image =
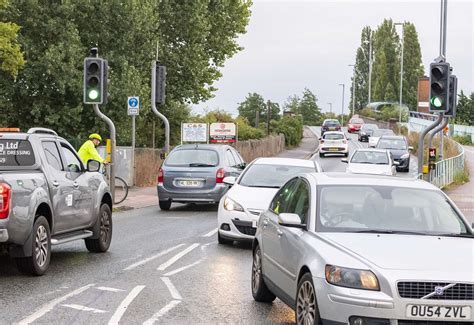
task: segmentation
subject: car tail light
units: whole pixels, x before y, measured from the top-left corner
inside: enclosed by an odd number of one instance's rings
[[[0,183],[0,219],[4,219],[8,218],[10,210],[10,209],[11,187],[7,184],[3,183]]]
[[[223,183],[223,180],[225,176],[225,172],[224,168],[221,168],[217,170],[216,175],[216,183]]]
[[[158,184],[163,184],[164,180],[164,172],[162,168],[160,168],[158,172],[158,176],[157,181],[158,179]]]

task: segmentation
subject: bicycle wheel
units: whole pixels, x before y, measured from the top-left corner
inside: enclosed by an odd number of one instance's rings
[[[115,193],[114,204],[118,204],[122,202],[127,198],[128,194],[128,186],[126,182],[123,178],[119,177],[115,177]]]

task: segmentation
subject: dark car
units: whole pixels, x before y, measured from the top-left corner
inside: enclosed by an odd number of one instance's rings
[[[321,128],[321,136],[323,136],[325,131],[341,131],[341,125],[339,121],[335,119],[327,119],[325,120],[324,120],[322,125]]]
[[[375,148],[388,150],[392,155],[394,160],[400,164],[397,167],[397,171],[409,172],[410,156],[410,151],[414,149],[408,145],[405,136],[381,136]]]
[[[223,181],[225,177],[230,176],[238,177],[245,167],[245,163],[239,152],[229,145],[205,144],[188,144],[179,146],[171,151],[159,171],[157,188],[159,201],[159,205],[162,210],[169,210],[172,202],[191,203],[218,203],[229,187]]]
[[[359,131],[358,137],[358,141],[363,142],[368,142],[370,137],[374,131],[374,130],[378,129],[378,126],[375,124],[363,124]]]

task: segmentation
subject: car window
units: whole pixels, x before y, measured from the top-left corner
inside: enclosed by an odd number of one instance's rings
[[[336,126],[340,125],[339,121],[335,120],[328,120],[330,121],[326,121],[322,124],[325,126]]]
[[[270,206],[270,210],[276,214],[285,213],[289,213],[289,204],[294,194],[294,190],[293,190],[295,185],[298,181],[298,179],[293,179],[284,185],[275,196]]]
[[[323,139],[330,140],[340,140],[345,139],[345,136],[342,134],[333,133],[331,134],[325,133],[323,137]]]
[[[294,166],[270,164],[260,164],[256,163],[251,165],[242,176],[238,185],[250,187],[257,187],[278,188],[286,183],[285,182],[301,173],[307,173],[316,172],[316,167]]]
[[[356,151],[352,157],[350,162],[353,163],[377,164],[389,164],[389,162],[388,157],[386,152],[366,151]]]
[[[243,159],[237,150],[233,149],[231,149],[233,154],[234,154],[234,157],[237,163],[237,164],[241,164],[245,162],[244,161]]]
[[[357,118],[353,118],[355,119],[351,119],[349,122],[349,123],[358,124],[362,124],[364,123],[363,119]]]
[[[230,149],[227,149],[226,152],[226,160],[228,164],[228,166],[234,166],[238,164],[235,158]]]
[[[55,142],[51,141],[44,141],[43,140],[42,145],[44,151],[49,165],[55,169],[62,172],[63,168],[59,151]]]
[[[65,144],[61,143],[65,159],[66,170],[70,172],[81,172],[83,169],[82,165],[80,161],[70,148]]]
[[[219,158],[217,153],[215,150],[207,149],[202,149],[198,148],[196,149],[184,149],[176,150],[172,151],[166,160],[165,163],[166,166],[193,167],[216,167],[219,163]]]
[[[407,150],[407,146],[406,143],[404,139],[385,139],[382,137],[379,141],[377,145],[377,148],[384,149],[406,150]]]
[[[35,164],[35,159],[33,150],[31,145],[29,141],[25,140],[20,140],[0,139],[0,167],[28,166],[31,166]]]
[[[302,224],[306,223],[307,218],[309,209],[309,199],[310,197],[309,192],[309,188],[306,182],[300,179],[295,186],[294,194],[290,197],[290,201],[288,205],[287,212],[289,213],[293,213],[297,214],[300,218]]]

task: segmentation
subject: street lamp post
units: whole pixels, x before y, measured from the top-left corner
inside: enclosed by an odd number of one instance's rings
[[[401,25],[402,27],[402,31],[401,36],[402,34],[401,43],[401,59],[400,80],[400,84],[399,89],[400,87],[399,100],[399,123],[401,123],[402,111],[402,100],[403,80],[403,74],[404,54],[404,23],[396,23],[393,25]]]
[[[345,88],[345,84],[339,84],[339,86],[342,86],[342,116],[341,123],[343,127],[344,124],[344,96]]]
[[[332,113],[332,103],[330,102],[326,103],[330,106],[330,113]]]
[[[354,115],[355,111],[355,74],[353,71],[352,84],[352,116]],[[354,71],[355,70],[355,66],[354,64],[350,64],[347,66],[354,67]]]

